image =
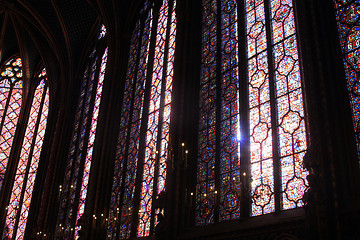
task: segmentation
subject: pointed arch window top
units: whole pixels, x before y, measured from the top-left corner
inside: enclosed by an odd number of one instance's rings
[[[98,38],[99,39],[100,39],[104,38],[107,32],[107,30],[104,24],[102,24],[100,28],[100,32]]]
[[[10,84],[13,84],[22,78],[22,62],[20,57],[15,57],[17,58],[13,58],[7,62],[4,66],[2,73],[1,71],[1,75],[0,79],[3,80],[8,80]],[[2,81],[5,83],[8,81]]]
[[[47,73],[45,68],[44,67],[40,73],[39,72],[38,78],[44,78],[44,76],[47,80]]]

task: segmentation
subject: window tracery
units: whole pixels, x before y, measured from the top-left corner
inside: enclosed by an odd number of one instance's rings
[[[171,109],[171,99],[176,30],[176,17],[175,13],[176,1],[164,0],[161,4],[160,9],[156,10],[154,5],[146,1],[140,13],[143,17],[137,23],[132,36],[130,51],[127,77],[125,85],[117,152],[109,217],[108,237],[124,239],[132,236],[145,237],[153,231],[157,221],[155,215],[154,201],[155,197],[165,190],[166,175],[167,169],[166,163],[168,154],[169,142],[169,132]],[[153,55],[153,59],[148,58]],[[149,97],[144,96],[149,93]],[[150,71],[151,75],[147,75]]]
[[[293,5],[291,0],[273,0],[269,1],[253,0],[246,0],[244,4],[245,16],[238,14],[238,3],[234,0],[203,0],[202,56],[200,88],[200,117],[198,137],[198,159],[196,193],[196,224],[201,226],[217,222],[237,219],[241,216],[240,207],[241,201],[252,202],[249,211],[250,216],[256,216],[276,211],[285,210],[302,206],[302,196],[307,187],[307,173],[301,164],[307,145],[300,71]],[[245,45],[238,42],[241,32],[238,27],[239,16],[245,18]],[[241,192],[247,189],[249,183],[250,199],[242,198]],[[247,72],[239,72],[241,62],[246,62]],[[246,59],[240,57],[239,48],[246,48]],[[247,98],[247,104],[241,103]],[[241,83],[246,80],[247,86]]]
[[[46,129],[49,106],[49,93],[47,83],[47,75],[44,67],[37,77],[37,86],[32,99],[31,107],[27,122],[25,134],[22,141],[21,151],[16,170],[15,179],[13,185],[9,203],[6,209],[7,215],[6,213],[5,226],[3,236],[5,238],[10,238],[23,239],[28,218],[28,215],[38,167],[39,165],[41,151]],[[18,57],[16,66],[21,66],[21,61]],[[16,77],[21,77],[19,72]]]

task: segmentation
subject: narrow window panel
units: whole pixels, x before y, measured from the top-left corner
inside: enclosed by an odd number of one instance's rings
[[[17,57],[9,60],[3,67],[0,78],[0,151],[0,191],[1,191],[3,182],[5,175],[15,134],[16,127],[19,118],[22,101],[22,67],[21,58]]]
[[[25,231],[35,180],[45,133],[49,106],[49,94],[45,80],[46,78],[46,71],[44,68],[38,77],[42,79],[35,91],[33,98],[24,138],[23,138],[19,161],[18,163],[12,192],[7,210],[7,216],[5,222],[6,226],[4,232],[4,237],[11,238],[16,235],[15,239],[23,239]]]
[[[358,80],[360,75],[360,6],[360,2],[357,0],[348,0],[338,1],[334,0],[335,12],[341,48],[342,52],[348,91],[352,113],[353,123],[356,139],[358,154],[360,158],[360,96],[359,98],[360,90],[360,84]]]

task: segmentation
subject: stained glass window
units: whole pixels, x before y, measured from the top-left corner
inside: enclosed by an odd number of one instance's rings
[[[202,59],[201,68],[198,155],[196,195],[196,224],[200,226],[223,221],[238,219],[240,215],[240,201],[251,202],[249,211],[250,217],[303,206],[302,197],[307,187],[306,177],[307,173],[301,163],[306,150],[306,133],[297,42],[295,33],[294,7],[291,0],[270,0],[267,5],[263,0],[246,0],[243,11],[245,16],[239,14],[236,0],[203,0],[202,43]],[[238,28],[238,16],[245,17],[245,28],[242,33]],[[248,68],[239,73],[239,65],[243,60]],[[240,111],[239,104],[247,98],[247,107]],[[245,48],[246,58],[241,59],[238,49]],[[250,191],[250,200],[240,193]],[[241,82],[247,82],[247,87],[240,88]],[[242,45],[239,41],[239,37],[245,38]],[[248,191],[246,181],[251,183]],[[247,119],[246,123],[240,120]]]
[[[352,113],[354,129],[356,137],[358,153],[360,157],[360,94],[359,96],[360,88],[359,80],[360,76],[360,1],[356,0],[334,0],[338,30],[342,52],[345,71],[347,82],[348,91]]]
[[[81,228],[78,223],[85,210],[86,199],[92,160],[99,114],[103,85],[105,75],[108,53],[107,46],[102,53],[95,48],[89,56],[88,63],[84,73],[80,89],[80,94],[76,111],[72,136],[65,173],[64,183],[58,188],[61,193],[60,200],[61,202],[57,224],[56,236],[65,239],[78,239]],[[102,25],[99,32],[98,41],[106,36],[106,27]]]
[[[42,146],[46,129],[49,106],[49,93],[46,81],[47,77],[45,67],[38,76],[38,84],[33,97],[29,116],[25,133],[22,144],[19,161],[16,170],[15,180],[11,194],[6,216],[5,227],[3,237],[9,239],[13,238],[15,236],[16,239],[23,239],[27,221],[36,175],[39,163]]]
[[[1,69],[0,84],[0,152],[0,192],[1,192],[5,174],[7,167],[11,149],[13,142],[16,128],[20,112],[22,101],[22,67],[21,58],[18,57],[10,59]]]
[[[200,107],[199,140],[198,165],[197,188],[197,205],[196,218],[199,225],[214,223],[215,219],[215,208],[221,220],[238,219],[240,212],[240,194],[239,190],[240,160],[239,144],[237,132],[239,127],[238,62],[238,39],[237,16],[237,6],[236,1],[203,1],[202,56],[200,95],[201,100]],[[219,195],[219,209],[215,206]],[[221,104],[223,108],[218,108],[216,104]],[[221,57],[217,58],[217,53],[221,53]],[[217,188],[220,183],[223,187]],[[221,117],[217,120],[220,112]],[[219,151],[217,154],[217,143]],[[220,168],[218,172],[215,168]]]
[[[121,238],[126,238],[130,236],[131,228],[131,220],[133,212],[133,207],[136,173],[139,152],[139,148],[138,150],[143,107],[141,103],[143,103],[146,77],[146,68],[148,60],[148,52],[150,36],[151,14],[146,20],[142,35],[140,32],[140,22],[138,22],[135,29],[132,37],[127,77],[125,85],[124,98],[121,114],[121,123],[116,156],[110,212],[110,220],[109,233],[114,239],[118,233]],[[123,200],[120,202],[122,182],[122,178],[124,178],[124,191]],[[135,69],[137,61],[141,61],[141,64],[136,74]],[[140,48],[140,40],[142,44],[139,57],[137,54],[137,49]],[[126,146],[126,136],[131,142]],[[120,217],[120,206],[122,209]],[[127,172],[126,176],[122,173]],[[128,148],[126,154],[126,148]],[[127,161],[125,161],[127,156]]]
[[[121,240],[133,236],[143,237],[149,235],[156,225],[155,210],[153,204],[153,199],[165,190],[166,174],[167,167],[166,163],[169,144],[169,132],[171,109],[171,100],[176,31],[175,1],[164,0],[159,10],[155,10],[147,0],[140,14],[145,15],[137,24],[133,32],[129,56],[128,71],[125,85],[117,152],[109,217],[108,238],[114,238],[118,236]],[[154,20],[153,11],[159,11],[159,17]],[[140,179],[140,188],[136,187],[136,179]],[[154,55],[154,59],[149,59],[150,52]],[[147,75],[147,70],[151,70],[151,75]],[[149,93],[149,97],[145,98],[145,93]],[[138,210],[133,208],[139,204]],[[154,29],[156,34],[152,35]]]

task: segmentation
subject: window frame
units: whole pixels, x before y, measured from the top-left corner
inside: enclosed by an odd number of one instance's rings
[[[238,189],[240,197],[240,220],[252,218],[251,213],[251,168],[250,153],[249,104],[249,99],[248,95],[249,91],[248,72],[247,39],[245,1],[236,1],[238,5],[237,10],[238,21],[237,24],[239,30],[238,37],[238,68],[240,69],[238,78],[239,88],[239,105],[240,125],[242,130],[241,135],[242,140],[240,149],[241,161],[240,167],[241,179],[240,188]],[[270,4],[270,0],[264,0],[265,8],[266,33],[267,45],[264,51],[267,51],[268,67],[268,72],[270,80],[271,108],[272,141],[273,150],[274,176],[275,211],[271,213],[259,216],[265,217],[265,215],[278,215],[287,210],[282,210],[280,196],[284,195],[281,188],[281,171],[279,143],[277,134],[279,126],[277,118],[278,114],[276,109],[275,82],[274,52],[273,48],[275,44],[272,39]],[[218,100],[216,103],[217,114],[216,119],[216,151],[215,177],[214,179],[216,188],[213,223],[198,224],[194,213],[189,213],[190,218],[193,226],[202,228],[208,225],[217,224],[224,224],[219,219],[219,198],[220,174],[220,158],[219,154],[220,146],[220,114],[221,104]],[[300,71],[303,110],[304,114],[301,121],[304,121],[306,146],[308,144],[308,122],[306,113],[305,92],[304,84],[305,78],[302,67],[301,46],[301,42],[299,38],[298,29],[296,2],[292,1],[293,5],[292,7],[294,15],[295,37],[297,44],[298,63]],[[218,40],[216,51],[217,73],[216,78],[216,83],[219,84],[218,88],[221,88],[221,81],[223,73],[219,66],[222,61],[221,54],[217,52],[221,50],[221,41]],[[192,197],[196,196],[198,181],[193,181],[190,187],[190,193],[186,193],[191,202],[190,206],[194,212],[198,201]],[[220,19],[217,25],[217,33],[218,39],[221,39],[220,30]],[[220,10],[221,3],[217,0],[217,14],[220,14]],[[196,152],[199,151],[199,143],[196,143]],[[220,97],[218,89],[216,97]],[[201,86],[199,84],[199,94],[201,90]],[[280,40],[283,41],[291,36]],[[224,223],[234,220],[223,221]],[[293,212],[300,212],[292,209]],[[198,101],[202,101],[200,96]],[[199,129],[197,129],[197,134],[199,134]],[[291,156],[297,154],[293,152]],[[196,163],[200,159],[197,157]],[[199,77],[199,83],[202,77]],[[194,172],[198,173],[199,169]],[[307,190],[308,184],[305,185]],[[202,16],[201,21],[204,21]]]
[[[21,182],[20,202],[20,206],[24,207],[24,193],[28,194],[28,198],[30,202],[25,210],[26,214],[24,215],[28,215],[32,208],[32,199],[34,191],[34,186],[36,186],[39,164],[42,164],[43,146],[46,141],[47,129],[48,122],[51,105],[50,87],[47,77],[47,73],[41,77],[40,75],[43,69],[45,69],[44,64],[38,64],[43,67],[38,67],[29,85],[24,83],[23,75],[19,81],[22,81],[22,93],[20,111],[18,118],[18,123],[16,127],[14,135],[14,139],[9,157],[9,162],[6,169],[6,173],[4,181],[6,185],[4,189],[2,200],[6,205],[6,213],[12,209],[8,205],[14,192],[14,187],[17,170],[21,160],[20,154],[22,151],[26,140],[25,135],[28,129],[30,122],[30,114],[33,109],[32,104],[35,99],[35,94],[42,81],[44,82],[44,89],[40,98],[40,106],[38,114],[35,117],[35,123],[34,131],[36,134],[30,136],[36,136],[31,138],[30,148],[30,152],[28,156],[25,160],[25,171],[24,175],[26,180]],[[43,119],[43,114],[46,114],[46,118],[43,135],[40,140],[41,144],[38,154],[37,161],[34,157],[34,150],[39,142],[38,133],[41,119]],[[17,236],[19,227],[20,210],[24,210],[23,208],[19,209],[15,208],[16,214],[14,222],[16,229],[11,233],[12,237]],[[34,167],[35,163],[35,176],[31,184],[33,185],[30,194],[26,191],[29,181],[30,168]],[[5,220],[6,222],[9,216],[3,216],[4,226],[0,228],[1,233],[5,235]],[[28,216],[26,216],[24,229],[22,231],[22,235],[26,234]],[[6,63],[15,58],[20,58],[18,54],[17,54],[7,60]],[[44,107],[47,99],[48,108],[44,110]],[[26,122],[25,125],[19,123]],[[32,162],[34,160],[38,162]]]
[[[109,58],[110,50],[107,44],[107,39],[106,28],[104,24],[100,24],[96,32],[96,38],[88,56],[86,57],[81,77],[81,82],[75,99],[77,106],[74,112],[73,129],[71,136],[65,168],[63,177],[58,189],[59,193],[59,210],[57,215],[55,237],[71,237],[78,236],[80,229],[81,216],[85,214],[87,206],[86,199],[89,193],[89,185],[91,181],[92,172],[97,159],[95,154],[98,148],[99,129],[99,120],[102,116],[103,94],[105,90],[104,85],[106,85],[108,75],[106,70],[110,59]],[[81,194],[81,190],[83,186],[84,175],[86,158],[88,154],[88,150],[90,139],[90,133],[95,125],[95,134],[92,142],[89,173],[84,202],[83,214],[78,218]],[[100,101],[98,104],[98,110],[94,109],[97,93],[103,58],[106,51],[107,53],[101,88]],[[92,126],[93,114],[97,111],[96,120]]]

